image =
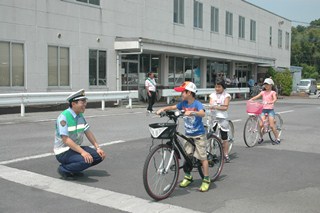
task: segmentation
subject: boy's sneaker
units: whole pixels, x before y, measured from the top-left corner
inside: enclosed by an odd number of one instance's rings
[[[199,189],[199,191],[204,192],[208,191],[210,187],[210,182],[211,184],[210,178],[209,180],[207,179],[203,179],[202,183]]]
[[[192,176],[185,175],[183,180],[180,182],[179,186],[182,188],[184,188],[191,184],[193,181],[193,180]]]
[[[258,143],[258,144],[262,144],[264,140],[262,139],[264,138],[259,138]]]

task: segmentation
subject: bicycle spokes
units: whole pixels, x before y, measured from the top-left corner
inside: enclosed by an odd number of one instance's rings
[[[179,172],[179,163],[178,158],[174,151],[169,145],[161,144],[154,148],[149,154],[145,162],[143,173],[143,179],[145,188],[147,192],[150,196],[156,200],[160,200],[166,198],[171,194],[175,187],[178,178]]]

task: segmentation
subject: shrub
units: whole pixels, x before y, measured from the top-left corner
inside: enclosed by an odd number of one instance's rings
[[[274,79],[276,86],[277,84],[278,89],[281,94],[278,95],[281,95],[290,96],[290,95],[292,91],[292,82],[293,84],[292,76],[289,70],[287,69],[283,72],[277,72],[275,75]]]

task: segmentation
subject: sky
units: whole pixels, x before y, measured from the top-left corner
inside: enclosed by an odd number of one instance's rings
[[[320,18],[320,0],[246,0],[246,1],[279,15],[292,21],[292,26],[303,25],[303,26],[307,26],[309,24],[305,24]]]

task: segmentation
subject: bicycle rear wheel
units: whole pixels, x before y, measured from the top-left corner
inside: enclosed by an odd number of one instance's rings
[[[275,116],[275,122],[276,130],[278,131],[279,137],[280,138],[282,131],[283,121],[280,115],[281,114],[276,113]],[[272,131],[269,132],[269,137],[272,142],[275,142],[276,140],[276,139]]]
[[[144,187],[146,191],[153,199],[157,200],[161,200],[166,198],[172,193],[175,188],[178,179],[179,173],[179,162],[177,154],[174,151],[170,145],[164,144],[160,144],[151,150],[149,154],[146,159],[143,170],[143,179]]]
[[[213,135],[208,139],[207,150],[207,155],[209,166],[209,176],[212,182],[218,179],[219,176],[223,168],[224,160],[223,149],[221,139],[214,135]],[[199,174],[202,178],[204,177],[203,170],[201,164],[199,164],[198,169]]]
[[[232,149],[234,140],[234,126],[231,120],[228,121],[229,125],[228,138],[229,146],[228,153],[229,155]]]
[[[250,115],[245,124],[243,133],[244,139],[244,141],[248,148],[249,147],[254,147],[257,142],[259,138],[260,134],[260,129],[258,117],[256,116]]]

